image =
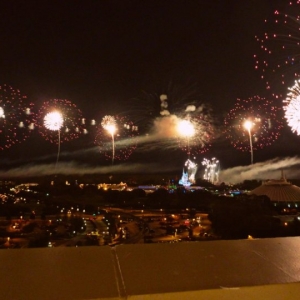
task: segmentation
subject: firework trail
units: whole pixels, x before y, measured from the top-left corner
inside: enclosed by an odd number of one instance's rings
[[[58,150],[56,163],[55,167],[57,164],[59,159],[60,149],[60,131],[63,125],[63,117],[60,112],[55,111],[54,112],[50,112],[45,115],[44,120],[44,126],[49,130],[58,132]]]
[[[136,148],[136,140],[135,138],[138,134],[138,127],[133,124],[133,122],[129,121],[126,117],[112,116],[108,115],[103,117],[101,124],[97,126],[97,131],[94,143],[99,146],[100,151],[107,159],[111,159],[113,165],[115,160],[127,160],[131,155]]]

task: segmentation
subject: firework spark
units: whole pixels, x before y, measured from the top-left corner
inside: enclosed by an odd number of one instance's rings
[[[19,90],[15,90],[10,86],[4,84],[3,86],[0,86],[0,138],[0,148],[1,150],[9,148],[13,145],[22,142],[27,139],[30,134],[31,130],[34,129],[35,118],[35,114],[33,112],[33,103],[29,103],[26,96],[22,95]]]
[[[185,167],[187,168],[188,176],[188,178],[191,183],[195,183],[195,178],[198,166],[197,165],[197,164],[189,159],[185,162]]]
[[[292,132],[297,133],[297,135],[300,135],[300,84],[299,86],[300,80],[296,80],[294,86],[290,88],[289,87],[289,92],[286,98],[283,102],[284,102],[284,104],[283,108],[285,112],[285,117],[287,121],[289,127],[291,128]]]
[[[113,164],[114,160],[127,160],[136,148],[136,140],[134,139],[138,134],[138,128],[130,121],[126,117],[112,116],[108,115],[104,116],[101,122],[101,126],[97,126],[97,133],[95,139],[95,144],[99,146],[100,151],[107,159],[111,159]]]
[[[271,145],[276,140],[278,139],[280,131],[283,126],[282,118],[280,115],[281,109],[275,106],[272,101],[258,96],[255,96],[246,100],[237,99],[233,109],[231,109],[225,118],[224,122],[225,124],[225,136],[236,149],[247,152],[251,151],[249,143],[249,134],[244,125],[247,120],[252,123],[252,143],[253,151]]]
[[[211,160],[204,158],[203,162],[202,160],[202,165],[206,166],[205,169],[203,177],[206,180],[214,184],[218,183],[219,181],[219,171],[220,169],[219,162],[220,161],[215,158],[212,158]]]
[[[299,32],[300,28],[300,1],[289,1],[289,2],[284,11],[275,10],[273,20],[265,20],[266,26],[266,31],[262,37],[257,36],[255,37],[260,47],[258,53],[254,55],[255,67],[260,73],[261,77],[264,81],[267,89],[269,89],[278,97],[282,97],[282,92],[286,90],[287,86],[291,84],[295,79],[300,77],[299,67],[300,61],[300,36]]]

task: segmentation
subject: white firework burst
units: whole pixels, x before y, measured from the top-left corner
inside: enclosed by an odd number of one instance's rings
[[[284,105],[285,117],[287,121],[288,126],[291,128],[292,132],[297,133],[297,135],[300,135],[300,85],[300,80],[296,80],[294,86],[290,87],[286,99],[283,101]]]
[[[54,131],[60,130],[60,129],[63,125],[63,118],[60,112],[54,111],[56,112],[51,112],[45,115],[44,120],[44,126],[48,129]]]

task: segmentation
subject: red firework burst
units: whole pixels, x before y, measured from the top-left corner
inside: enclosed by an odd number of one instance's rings
[[[47,140],[53,143],[57,144],[71,140],[79,137],[81,133],[85,133],[85,119],[82,118],[82,114],[81,110],[77,108],[75,104],[68,100],[64,99],[53,99],[45,102],[42,106],[39,111],[37,121],[37,125],[39,133]],[[62,117],[62,123],[59,129],[54,130],[49,126],[45,126],[45,120],[49,114],[54,112],[59,113]],[[57,134],[58,130],[59,130],[60,135]]]
[[[261,78],[264,80],[267,90],[268,89],[277,97],[282,98],[288,86],[292,85],[295,79],[300,78],[300,73],[299,69],[300,59],[300,0],[296,1],[288,1],[285,8],[283,11],[275,10],[273,20],[265,20],[266,26],[266,31],[263,36],[257,36],[255,37],[259,45],[259,49],[258,53],[254,55],[255,67],[260,73]]]
[[[271,145],[276,140],[278,139],[280,132],[283,126],[283,118],[281,115],[282,110],[274,105],[272,101],[266,99],[258,96],[253,97],[245,100],[237,99],[233,109],[231,109],[225,118],[224,122],[225,124],[225,136],[236,149],[249,152],[250,151],[249,138],[249,133],[245,127],[245,121],[251,122],[252,126],[251,131],[251,136],[253,144],[253,151]]]

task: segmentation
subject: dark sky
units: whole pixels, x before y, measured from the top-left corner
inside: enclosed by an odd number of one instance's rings
[[[0,84],[6,83],[21,91],[37,106],[52,98],[67,99],[76,104],[86,118],[100,120],[105,115],[131,112],[131,98],[139,98],[142,91],[152,94],[158,93],[172,83],[172,87],[196,87],[197,102],[211,104],[217,124],[223,124],[223,117],[234,104],[237,98],[245,99],[254,95],[264,95],[265,89],[258,73],[254,71],[253,55],[258,49],[254,36],[265,31],[264,19],[271,16],[276,6],[281,5],[285,1],[267,0],[237,0],[159,1],[155,0],[131,1],[72,0],[58,1],[12,1],[0,2],[0,71]],[[56,147],[35,134],[26,141],[2,152],[2,165],[7,168],[11,163],[15,168],[24,161],[38,164],[48,155],[52,155],[51,160],[55,161]],[[204,157],[210,158],[216,156],[221,162],[221,166],[227,168],[250,163],[250,154],[240,152],[221,136],[213,142],[210,150],[197,158],[199,165]],[[286,125],[279,140],[272,145],[254,153],[254,160],[259,162],[269,159],[297,155],[299,138],[289,130]],[[93,156],[95,165],[105,164],[100,155],[75,151],[93,147],[93,137],[90,135],[69,144],[63,144],[61,150],[61,160],[68,157],[72,160],[79,159],[83,164]],[[164,149],[143,155],[141,150],[131,155],[130,162],[141,163],[147,161],[158,163],[160,158],[164,159],[160,166],[167,164],[182,167],[187,155],[179,150],[171,153]],[[141,97],[141,110],[148,109],[147,99]]]

